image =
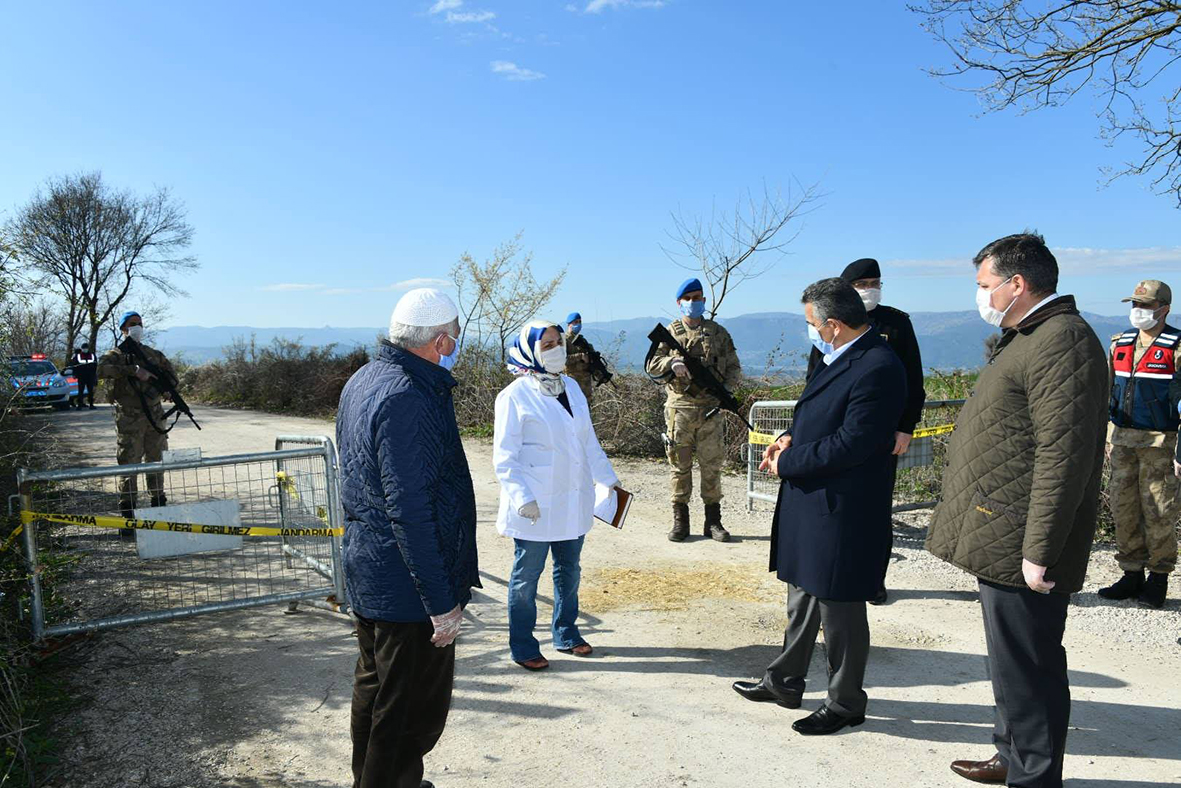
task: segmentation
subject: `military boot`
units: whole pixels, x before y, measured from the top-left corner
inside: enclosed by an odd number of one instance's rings
[[[1150,572],[1138,596],[1138,601],[1140,605],[1157,609],[1163,606],[1167,595],[1168,575],[1164,573]]]
[[[162,507],[167,505],[167,496],[162,492],[157,493],[153,491],[151,498],[151,507]]]
[[[688,504],[682,503],[673,503],[673,526],[668,535],[668,540],[676,542],[683,542],[689,534],[690,526]]]
[[[1097,593],[1102,598],[1113,600],[1124,600],[1137,597],[1145,585],[1145,578],[1142,570],[1136,571],[1125,571],[1123,577],[1111,586],[1099,589]]]
[[[720,542],[727,542],[730,538],[730,534],[722,525],[721,520],[720,503],[706,504],[705,509],[704,535]]]

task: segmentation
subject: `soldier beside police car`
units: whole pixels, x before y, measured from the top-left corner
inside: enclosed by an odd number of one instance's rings
[[[1143,605],[1159,609],[1165,602],[1169,574],[1175,569],[1177,554],[1176,522],[1181,511],[1181,484],[1175,472],[1174,458],[1181,419],[1170,391],[1176,377],[1178,348],[1181,334],[1166,322],[1171,306],[1170,286],[1157,280],[1143,280],[1137,285],[1131,297],[1122,300],[1133,304],[1130,315],[1131,328],[1113,337],[1110,359],[1111,389],[1107,450],[1111,466],[1110,507],[1115,521],[1117,546],[1116,559],[1124,573],[1119,581],[1097,592],[1102,597],[1114,600],[1136,599]]]
[[[176,374],[166,355],[143,344],[143,320],[137,312],[129,311],[121,317],[120,328],[124,341],[101,358],[97,372],[99,379],[112,380],[111,399],[114,404],[117,435],[117,463],[123,465],[160,461],[168,444],[162,400],[168,395],[162,395],[160,387],[152,385],[155,374],[144,367],[150,365],[172,378],[165,388],[175,386]],[[120,508],[124,517],[133,517],[137,503],[137,476],[129,475],[119,479]],[[163,473],[150,473],[145,475],[152,507],[166,505],[166,496],[163,489]]]
[[[690,533],[689,503],[692,492],[692,467],[695,454],[700,468],[700,495],[705,507],[704,535],[720,542],[728,541],[731,534],[722,526],[720,503],[722,499],[721,472],[724,460],[723,417],[717,410],[719,400],[694,382],[686,365],[670,347],[662,343],[654,347],[646,363],[646,373],[666,385],[666,449],[671,468],[671,499],[673,506],[673,525],[668,535],[670,541],[683,542]],[[688,354],[699,361],[733,392],[741,380],[741,367],[730,333],[718,323],[704,317],[706,299],[700,280],[693,278],[682,283],[676,292],[676,301],[682,316],[669,324],[668,330]]]

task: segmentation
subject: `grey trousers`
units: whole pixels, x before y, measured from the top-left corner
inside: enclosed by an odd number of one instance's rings
[[[828,707],[842,716],[860,716],[866,712],[867,698],[863,685],[870,644],[870,635],[866,612],[866,602],[838,602],[818,599],[793,584],[788,584],[787,611],[789,619],[785,633],[783,651],[768,667],[764,679],[765,685],[785,700],[799,698],[804,691],[807,673],[820,627],[824,628],[828,667]]]
[[[1020,788],[1061,788],[1064,755],[1070,714],[1070,697],[1066,654],[1062,644],[1069,600],[1066,594],[1039,594],[1029,589],[996,585],[980,580],[979,588],[986,638],[988,667],[994,693],[995,707],[994,743],[1001,758],[1008,766],[1008,785]]]

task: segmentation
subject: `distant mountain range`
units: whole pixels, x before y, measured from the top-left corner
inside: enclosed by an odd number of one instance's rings
[[[222,358],[223,348],[238,340],[253,340],[261,346],[277,338],[299,341],[308,346],[324,347],[333,343],[342,353],[359,346],[371,348],[386,329],[377,327],[339,328],[326,326],[321,328],[224,326],[216,327],[180,326],[158,332],[154,344],[171,354],[180,354],[189,363],[197,364]],[[804,368],[810,345],[806,337],[805,322],[801,314],[778,312],[749,314],[721,320],[733,337],[745,370],[755,375],[768,369],[769,359],[776,369],[797,370]],[[994,332],[974,311],[952,312],[920,312],[911,314],[920,344],[925,367],[939,370],[974,369],[983,362],[985,337]],[[646,336],[656,322],[667,322],[667,318],[644,317],[600,323],[587,323],[583,331],[596,348],[617,359],[617,365],[626,368],[640,368],[649,346]],[[1128,327],[1127,318],[1083,314],[1103,341]]]

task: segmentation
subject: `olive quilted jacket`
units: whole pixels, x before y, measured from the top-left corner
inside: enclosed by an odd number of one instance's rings
[[[1005,331],[962,411],[951,440],[941,500],[934,514],[925,546],[932,554],[982,579],[1004,585],[1023,587],[1022,558],[1047,567],[1046,579],[1055,582],[1054,593],[1074,593],[1082,587],[1096,523],[1103,458],[1108,392],[1108,365],[1103,346],[1076,309],[1073,297],[1064,296],[1039,309],[1016,327]]]

